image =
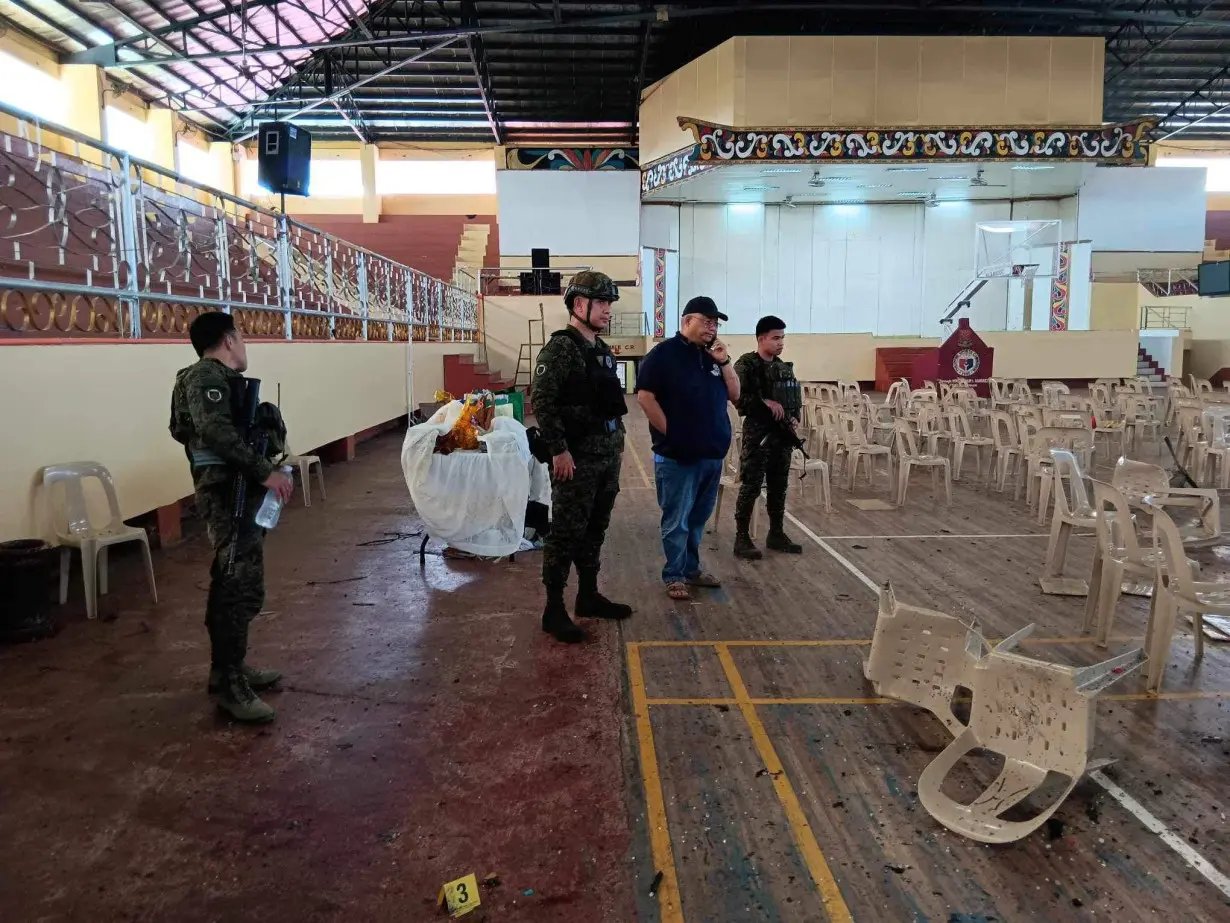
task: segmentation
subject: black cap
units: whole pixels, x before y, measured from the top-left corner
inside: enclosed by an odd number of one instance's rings
[[[724,322],[729,320],[727,316],[719,311],[713,299],[707,296],[695,296],[687,302],[681,316],[686,316],[690,314],[699,314],[706,317],[717,319]]]
[[[767,333],[778,330],[786,330],[786,323],[778,317],[771,315],[760,318],[756,325],[755,334],[758,337]]]

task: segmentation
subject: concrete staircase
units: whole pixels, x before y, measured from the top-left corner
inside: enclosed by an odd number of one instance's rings
[[[474,288],[485,263],[491,226],[485,223],[468,223],[463,226],[462,233],[454,266],[454,282],[461,287],[468,289]]]
[[[1137,375],[1154,382],[1161,383],[1165,380],[1165,372],[1143,347],[1138,347],[1138,362]]]
[[[513,387],[513,381],[501,377],[498,372],[492,372],[486,364],[476,362],[474,357],[466,355],[445,355],[444,360],[444,390],[460,400],[466,393],[478,390],[501,391]]]

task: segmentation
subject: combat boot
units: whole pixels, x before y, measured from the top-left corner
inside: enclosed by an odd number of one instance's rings
[[[588,634],[569,617],[564,601],[562,588],[547,590],[547,601],[542,618],[542,630],[550,634],[558,641],[565,643],[580,643],[588,640]]]
[[[766,548],[779,552],[791,554],[801,554],[802,546],[790,539],[784,531],[782,523],[782,517],[773,517],[766,540]]]
[[[629,618],[633,611],[630,606],[610,601],[597,590],[597,571],[578,571],[579,587],[574,611],[578,618],[588,618],[616,620]]]
[[[736,557],[748,560],[760,560],[762,557],[762,552],[756,547],[747,530],[737,531],[734,545],[733,552]]]
[[[241,668],[242,672],[250,687],[257,691],[269,688],[277,684],[282,678],[282,674],[277,670],[253,668],[245,664]],[[211,666],[208,681],[207,692],[215,695],[222,688],[223,672],[218,666]]]
[[[217,701],[218,707],[236,721],[247,723],[265,723],[273,721],[276,713],[272,707],[262,701],[253,691],[242,671],[234,670],[222,680]]]

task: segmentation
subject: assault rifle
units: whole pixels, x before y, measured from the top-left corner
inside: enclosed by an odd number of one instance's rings
[[[261,458],[265,455],[268,438],[266,429],[257,425],[258,412],[260,404],[260,379],[245,378],[233,384],[232,407],[238,411],[235,420],[237,432],[245,444]],[[233,573],[240,531],[244,521],[247,496],[248,474],[241,470],[235,474],[232,489],[231,533],[228,551],[226,572],[228,576]]]
[[[800,451],[806,461],[811,459],[806,449],[806,441],[796,433],[790,424],[792,419],[788,416],[784,416],[781,420],[773,420],[774,428],[762,439],[760,444],[763,448],[769,440],[775,438],[780,439],[794,450]],[[805,464],[800,474],[800,481],[804,478],[807,472]]]

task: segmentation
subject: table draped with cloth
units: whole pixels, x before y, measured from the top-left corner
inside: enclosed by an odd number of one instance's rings
[[[486,451],[455,451],[445,456],[434,452],[437,438],[449,432],[463,409],[462,401],[454,401],[440,408],[427,422],[409,428],[402,447],[401,462],[408,489],[427,534],[454,549],[484,557],[501,557],[529,547],[524,538],[526,508],[530,500],[550,506],[550,481],[547,466],[532,459],[524,426],[498,407],[489,433],[478,436]]]

